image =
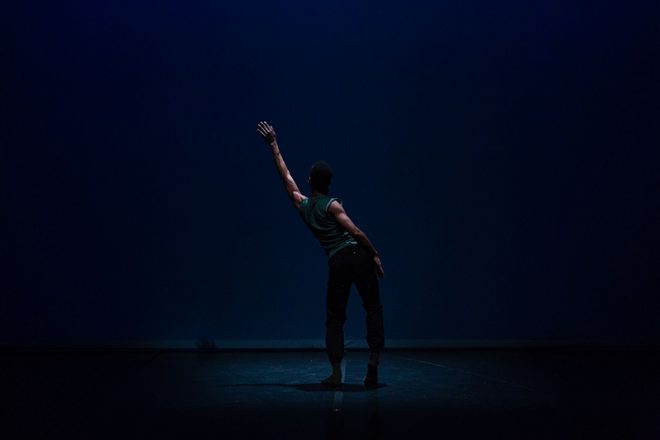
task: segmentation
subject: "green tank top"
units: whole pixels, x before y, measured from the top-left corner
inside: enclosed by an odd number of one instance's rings
[[[341,204],[341,199],[323,195],[304,199],[299,206],[298,212],[307,226],[318,240],[321,246],[329,259],[338,251],[350,245],[358,244],[356,240],[344,229],[340,226],[328,211],[328,208],[332,201],[336,201]]]

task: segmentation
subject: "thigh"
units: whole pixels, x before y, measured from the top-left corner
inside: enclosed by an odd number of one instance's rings
[[[354,271],[355,269],[355,284],[364,304],[377,304],[380,302],[379,295],[379,283],[375,265],[373,258],[367,250],[361,247],[356,256]]]
[[[336,254],[329,260],[328,265],[327,298],[327,306],[334,308],[342,308],[346,307],[350,290],[352,285],[353,279],[350,265],[344,254]]]

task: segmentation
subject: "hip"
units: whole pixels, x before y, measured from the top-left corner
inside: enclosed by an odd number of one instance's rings
[[[362,246],[358,244],[348,244],[347,246],[343,247],[334,253],[328,260],[328,266],[335,264],[340,261],[353,260],[365,260],[370,259],[370,256],[368,250]]]

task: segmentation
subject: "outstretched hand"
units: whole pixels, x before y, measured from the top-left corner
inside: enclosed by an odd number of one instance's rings
[[[265,121],[261,121],[257,126],[257,130],[259,134],[263,137],[265,141],[269,144],[276,142],[276,134],[274,128]]]

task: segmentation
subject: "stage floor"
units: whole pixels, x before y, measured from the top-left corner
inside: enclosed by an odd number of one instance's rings
[[[660,352],[651,350],[488,350],[384,351],[380,371],[381,386],[369,390],[362,385],[368,352],[348,351],[344,365],[345,385],[337,390],[323,387],[318,382],[330,372],[324,351],[191,352],[173,351],[70,351],[6,350],[0,353],[2,372],[0,379],[0,438],[149,438],[271,438],[294,439],[347,438],[503,438],[575,438],[660,439]]]

